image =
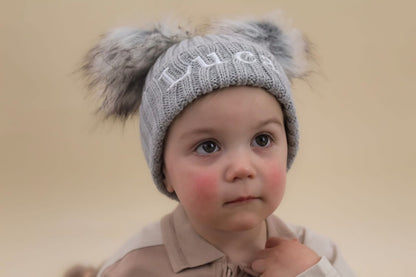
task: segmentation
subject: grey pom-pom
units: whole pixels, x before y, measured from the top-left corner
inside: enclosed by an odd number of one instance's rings
[[[220,21],[213,24],[211,28],[210,32],[217,33],[239,34],[247,39],[257,43],[263,44],[276,58],[283,68],[289,79],[296,78],[304,78],[310,71],[311,47],[307,38],[298,30],[287,26],[280,16],[279,20],[225,21]]]
[[[171,46],[189,36],[189,32],[180,27],[170,28],[168,24],[163,24],[149,30],[142,30],[130,28],[122,28],[116,29],[105,35],[99,43],[89,51],[85,58],[82,69],[88,81],[89,88],[98,91],[98,96],[103,99],[100,109],[106,117],[118,117],[122,119],[126,119],[137,112],[141,101],[142,91],[147,73],[158,57]]]

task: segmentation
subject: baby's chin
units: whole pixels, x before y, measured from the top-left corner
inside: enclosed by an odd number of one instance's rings
[[[225,231],[234,232],[239,232],[252,230],[261,227],[261,226],[267,217],[269,215],[260,216],[257,214],[242,214],[240,215],[235,217],[229,220],[225,226],[223,226],[223,230]]]

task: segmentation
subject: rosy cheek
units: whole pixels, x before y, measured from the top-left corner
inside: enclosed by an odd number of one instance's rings
[[[274,162],[269,164],[265,166],[265,171],[266,185],[269,189],[279,191],[284,190],[286,182],[286,168],[281,166],[277,166]]]
[[[191,187],[192,187],[191,192],[193,196],[195,202],[202,204],[218,196],[217,177],[213,174],[208,173],[210,172],[206,172],[202,174],[198,174],[194,176],[190,177]]]

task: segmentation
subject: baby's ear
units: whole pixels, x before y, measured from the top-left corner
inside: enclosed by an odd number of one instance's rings
[[[164,164],[162,166],[162,172],[163,176],[161,177],[163,177],[162,181],[166,189],[169,193],[174,193],[175,191],[173,187],[170,183],[168,179],[166,177],[166,168]]]

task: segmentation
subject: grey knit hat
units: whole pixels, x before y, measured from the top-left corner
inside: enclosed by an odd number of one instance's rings
[[[298,148],[298,124],[291,92],[290,79],[305,76],[309,49],[307,42],[296,29],[285,30],[273,22],[262,21],[258,22],[228,22],[216,24],[206,35],[195,35],[180,28],[172,30],[164,29],[163,25],[151,30],[119,29],[110,33],[94,48],[88,53],[84,67],[92,87],[99,87],[104,99],[101,108],[107,116],[117,116],[123,119],[139,111],[140,127],[142,148],[156,185],[161,192],[176,200],[176,195],[168,192],[164,186],[162,170],[164,143],[167,130],[177,115],[194,100],[208,93],[224,88],[235,86],[250,86],[263,88],[276,97],[282,108],[284,116],[288,146],[287,169],[291,166]]]

